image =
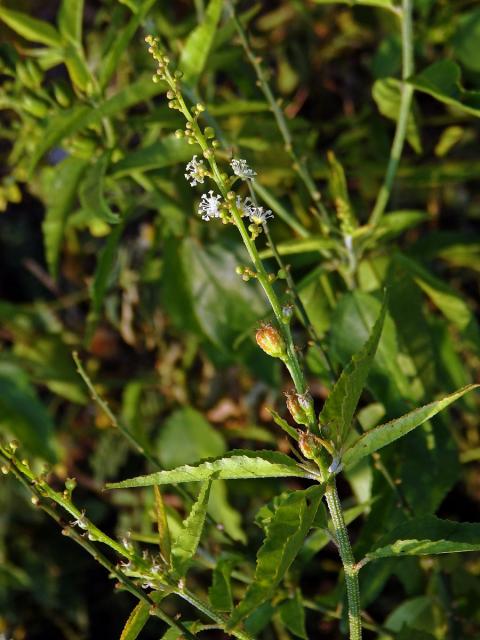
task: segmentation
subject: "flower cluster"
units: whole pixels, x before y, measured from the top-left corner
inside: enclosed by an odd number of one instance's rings
[[[242,159],[233,159],[230,163],[235,175],[239,177],[243,180],[254,180],[257,173],[252,169],[247,164],[246,160]]]
[[[204,166],[203,160],[197,161],[197,155],[194,155],[191,161],[186,165],[186,169],[185,178],[189,182],[190,186],[194,187],[198,184],[203,184],[207,172]]]

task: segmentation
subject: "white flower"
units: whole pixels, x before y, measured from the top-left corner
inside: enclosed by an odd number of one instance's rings
[[[198,184],[204,184],[205,172],[203,160],[197,161],[197,155],[194,155],[192,159],[186,166],[186,170],[185,177],[192,187],[196,186]]]
[[[255,207],[250,197],[247,197],[244,199],[237,195],[236,200],[236,206],[239,212],[241,213],[242,217],[245,216],[250,217],[252,211]]]
[[[257,174],[254,170],[249,167],[245,159],[240,159],[238,160],[233,158],[230,164],[235,174],[243,180],[253,180]]]
[[[199,205],[198,214],[201,215],[203,220],[208,221],[212,218],[220,218],[219,202],[221,199],[221,195],[215,195],[211,189],[208,194],[203,194],[201,197],[201,201]]]
[[[248,215],[252,223],[259,225],[266,224],[267,220],[274,217],[271,210],[264,210],[264,208],[260,206],[261,207],[252,206]]]
[[[73,527],[77,526],[81,528],[82,529],[86,530],[88,525],[85,517],[85,513],[86,512],[82,511],[81,515],[75,520],[69,523]]]

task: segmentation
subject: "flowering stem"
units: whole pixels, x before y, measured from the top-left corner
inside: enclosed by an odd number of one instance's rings
[[[404,145],[414,89],[407,81],[414,71],[412,12],[412,0],[402,0],[402,9],[400,14],[402,42],[402,77],[400,109],[389,160],[383,184],[378,194],[375,205],[370,217],[369,222],[372,226],[376,226],[383,215],[391,193]]]
[[[348,613],[350,633],[350,640],[361,640],[362,636],[362,631],[359,582],[358,575],[358,568],[355,562],[348,535],[338,494],[336,487],[335,479],[333,477],[327,485],[325,493],[328,508],[331,516],[337,543],[344,570],[348,605]]]

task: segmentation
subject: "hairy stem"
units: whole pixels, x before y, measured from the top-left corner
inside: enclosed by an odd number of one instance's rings
[[[412,0],[402,0],[401,23],[402,47],[402,74],[401,97],[399,115],[389,160],[383,184],[378,194],[369,222],[373,226],[377,225],[383,215],[389,200],[403,149],[407,131],[407,127],[414,89],[407,81],[414,71],[412,11]]]
[[[348,612],[350,635],[350,640],[361,640],[362,636],[362,631],[359,582],[358,575],[358,568],[355,562],[349,539],[341,505],[336,487],[335,479],[333,477],[327,485],[325,495],[329,511],[331,516],[338,547],[344,570],[348,604]]]

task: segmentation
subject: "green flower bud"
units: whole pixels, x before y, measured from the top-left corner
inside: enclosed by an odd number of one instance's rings
[[[285,342],[280,332],[270,324],[264,324],[256,331],[256,341],[259,347],[266,353],[272,357],[284,359],[286,355],[286,347]]]
[[[307,413],[302,405],[304,404],[300,402],[301,396],[295,392],[285,392],[287,407],[292,417],[297,424],[301,424],[307,426],[309,425],[309,417]]]

